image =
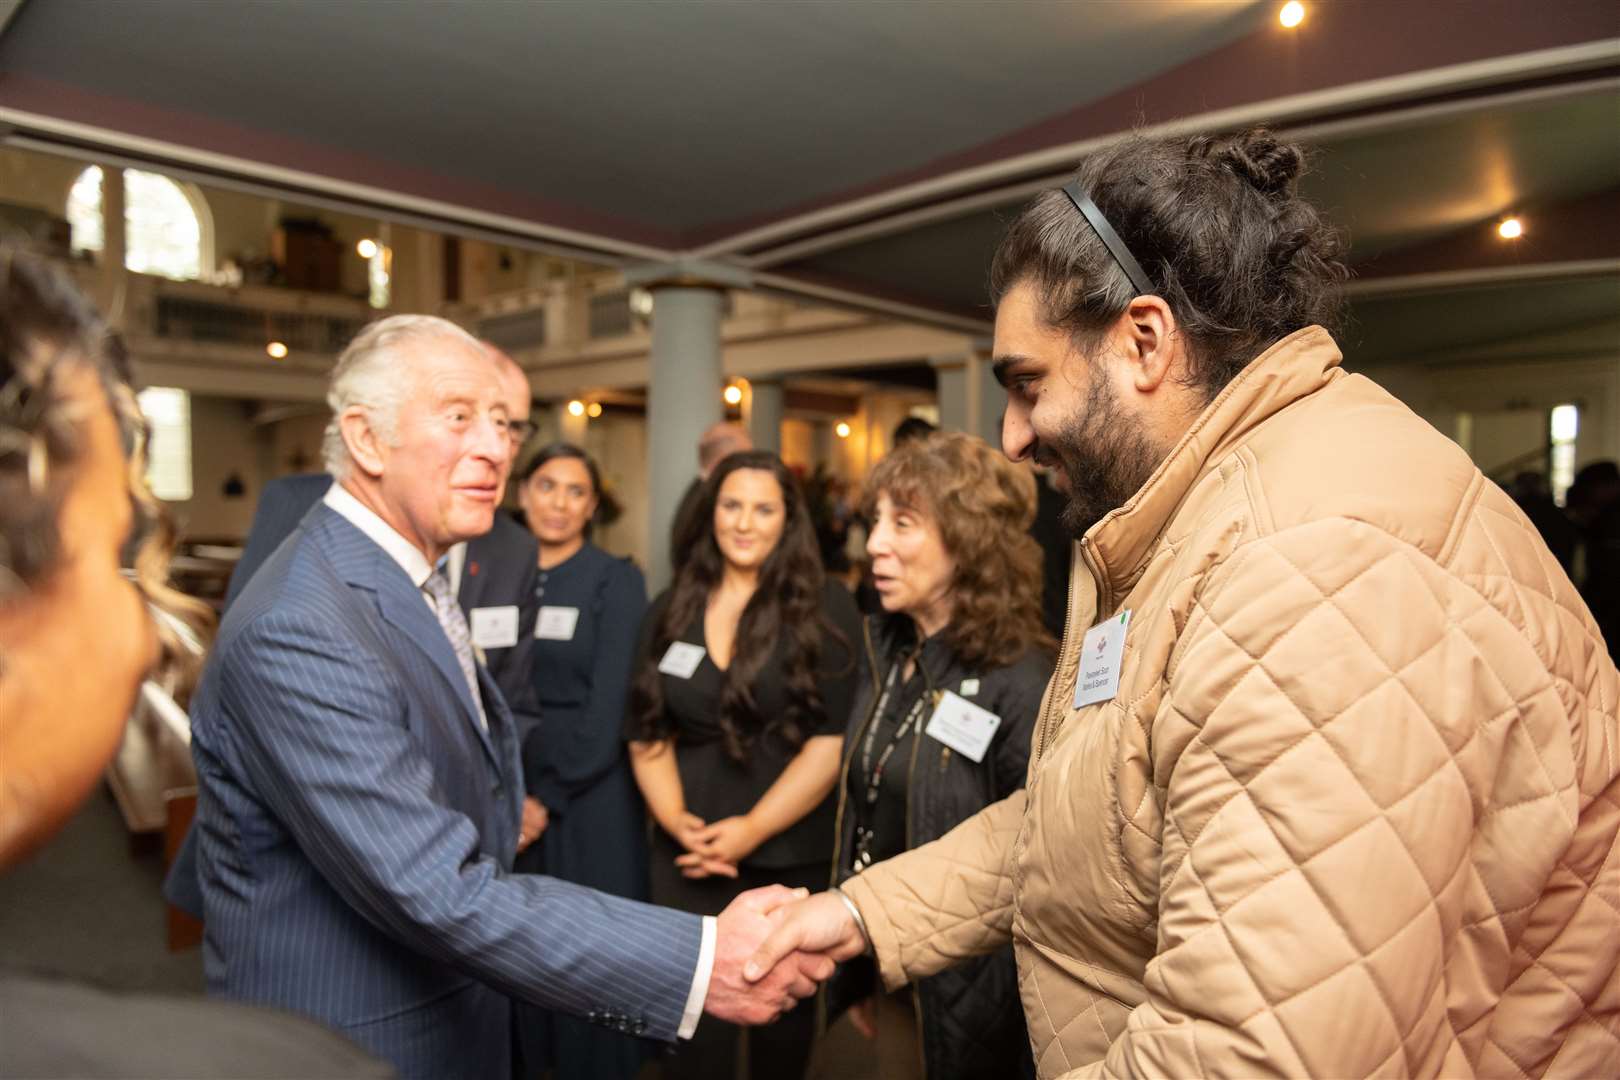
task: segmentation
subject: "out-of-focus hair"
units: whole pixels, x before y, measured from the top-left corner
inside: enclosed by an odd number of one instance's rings
[[[1028,531],[1036,513],[1037,483],[1030,469],[1012,463],[982,440],[960,432],[942,432],[901,444],[879,462],[867,480],[862,512],[872,521],[879,496],[887,495],[893,504],[925,515],[936,525],[954,565],[951,620],[942,635],[955,654],[966,663],[997,667],[1011,664],[1035,647],[1050,649],[1053,643],[1042,621],[1042,552]]]
[[[435,316],[404,314],[381,319],[366,325],[340,355],[332,373],[326,400],[332,414],[323,434],[323,457],[327,471],[340,480],[346,476],[353,462],[341,433],[342,414],[355,405],[363,408],[373,429],[385,443],[394,443],[398,416],[413,383],[402,373],[398,356],[401,345],[428,339],[447,339],[484,354],[488,348],[455,323]]]
[[[92,372],[101,384],[119,428],[128,464],[128,487],[135,515],[128,569],[150,606],[162,615],[155,620],[162,651],[156,675],[183,692],[201,665],[201,645],[213,619],[208,606],[175,590],[167,581],[176,535],[171,518],[145,481],[148,428],[130,384],[128,358],[122,343],[65,274],[38,257],[0,245],[0,509],[0,604],[12,602],[38,589],[57,568],[61,555],[60,514],[83,451],[82,419],[63,390],[63,372],[77,367]]]

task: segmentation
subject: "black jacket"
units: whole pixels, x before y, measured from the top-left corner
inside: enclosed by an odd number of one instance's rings
[[[976,763],[927,736],[917,739],[909,769],[907,850],[937,839],[990,804],[1009,796],[1024,785],[1031,742],[1040,703],[1053,669],[1053,659],[1042,650],[1032,650],[1009,666],[991,669],[963,664],[942,641],[935,639],[923,651],[918,661],[930,689],[961,692],[964,680],[977,679],[977,692],[964,696],[1003,719],[982,762]],[[920,1019],[926,1073],[930,1080],[1035,1076],[1011,946],[967,961],[915,984],[915,999]],[[903,663],[916,646],[910,618],[877,616],[865,620],[861,671],[846,736],[838,793],[839,799],[833,881],[846,881],[854,837],[854,816],[847,795],[852,758],[873,716],[882,684],[894,664]],[[880,989],[871,960],[862,957],[842,966],[827,989],[827,1020]]]

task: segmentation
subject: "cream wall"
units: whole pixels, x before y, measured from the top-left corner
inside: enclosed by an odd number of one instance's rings
[[[1412,367],[1369,369],[1364,372],[1440,430],[1461,443],[1481,469],[1492,470],[1533,448],[1533,431],[1542,425],[1544,415],[1557,405],[1576,402],[1581,409],[1576,445],[1576,468],[1599,459],[1620,460],[1620,352],[1614,358],[1435,368]],[[1460,422],[1465,413],[1473,420]]]

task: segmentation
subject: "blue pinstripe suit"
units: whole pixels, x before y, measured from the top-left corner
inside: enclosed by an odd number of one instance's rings
[[[443,631],[404,569],[356,527],[324,504],[315,507],[231,606],[192,704],[193,750],[199,776],[199,860],[206,912],[205,967],[211,993],[281,1007],[321,1019],[414,1077],[505,1077],[509,1074],[510,995],[673,1040],[699,958],[700,919],[616,898],[542,876],[510,875],[522,792],[519,753],[510,713],[486,671],[478,669],[490,730],[483,731],[468,687]]]

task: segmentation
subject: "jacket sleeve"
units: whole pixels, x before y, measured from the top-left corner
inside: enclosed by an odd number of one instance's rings
[[[1481,599],[1421,552],[1362,522],[1336,521],[1297,526],[1243,546],[1204,582],[1168,669],[1168,690],[1153,720],[1155,770],[1165,781],[1157,912],[1158,948],[1144,975],[1145,996],[1105,1055],[1073,1076],[1445,1075],[1461,1067],[1444,987],[1456,973],[1446,962],[1446,944],[1468,934],[1462,904],[1476,885],[1468,870],[1477,812],[1465,770],[1484,765],[1478,731],[1492,717],[1510,719],[1513,707],[1488,659],[1502,655],[1505,624]]]
[[[942,838],[875,865],[839,886],[857,904],[871,939],[880,973],[889,991],[942,970],[963,959],[987,953],[1010,943],[1013,906],[1011,855],[1024,814],[1025,792],[1020,790],[957,826]]]
[[[628,562],[615,562],[605,576],[597,621],[590,694],[584,708],[585,720],[576,730],[553,732],[541,728],[544,750],[540,781],[542,791],[559,791],[565,795],[559,807],[564,813],[571,796],[589,787],[625,759],[622,727],[640,628],[647,606],[645,583],[641,572]]]
[[[328,884],[358,913],[406,948],[439,960],[510,995],[579,1015],[610,1002],[645,1018],[649,1038],[674,1039],[699,957],[700,918],[621,899],[545,876],[504,874],[494,860],[481,854],[477,826],[436,797],[433,768],[406,724],[405,692],[394,669],[350,640],[339,625],[273,612],[259,618],[218,654],[221,703],[218,734],[232,742],[244,776]]]

